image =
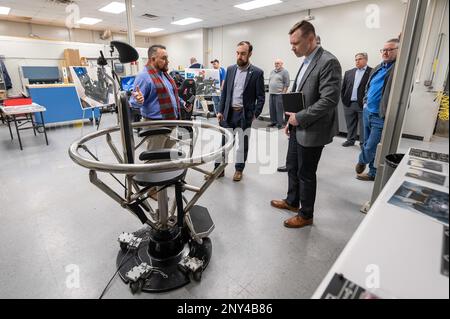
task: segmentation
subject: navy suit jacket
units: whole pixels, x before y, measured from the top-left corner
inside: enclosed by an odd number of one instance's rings
[[[345,106],[349,107],[351,103],[351,99],[355,78],[357,68],[353,68],[353,69],[346,71],[344,77],[341,90],[341,97],[342,101]],[[357,90],[357,101],[362,109],[364,104],[363,100],[365,95],[365,91],[372,69],[371,67],[367,66],[366,70],[362,78],[359,86]]]
[[[258,118],[262,111],[265,101],[264,76],[264,71],[253,65],[250,65],[246,78],[243,96],[244,116],[244,128],[250,127],[254,118]],[[231,115],[235,76],[237,71],[238,65],[234,65],[229,67],[228,67],[225,80],[218,111],[224,115],[224,121],[227,121]]]

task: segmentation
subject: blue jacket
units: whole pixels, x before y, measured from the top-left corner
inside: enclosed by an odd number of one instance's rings
[[[246,79],[243,95],[243,102],[245,119],[243,119],[244,123],[244,128],[250,127],[254,117],[258,118],[262,111],[265,101],[264,76],[264,71],[253,65],[250,65]],[[234,84],[236,73],[238,66],[234,65],[229,67],[228,67],[219,105],[218,112],[224,114],[224,121],[227,121],[231,115]]]

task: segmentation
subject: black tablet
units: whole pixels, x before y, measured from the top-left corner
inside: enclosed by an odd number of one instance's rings
[[[289,93],[281,94],[282,103],[284,111],[285,112],[289,112],[296,113],[300,111],[304,108],[304,98],[303,93],[299,92],[292,92],[294,93]]]

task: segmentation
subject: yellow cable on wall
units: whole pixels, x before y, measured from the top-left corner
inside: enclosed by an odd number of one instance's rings
[[[436,98],[438,100],[440,107],[438,115],[439,119],[443,121],[448,121],[449,119],[449,95],[442,91],[439,91]]]

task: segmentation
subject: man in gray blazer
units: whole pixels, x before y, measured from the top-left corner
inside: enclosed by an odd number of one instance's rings
[[[337,132],[337,106],[339,101],[342,75],[340,63],[334,55],[317,45],[314,26],[306,21],[302,21],[293,26],[289,33],[293,52],[299,57],[306,57],[297,75],[294,85],[294,91],[304,93],[305,108],[297,113],[285,113],[290,117],[285,131],[289,138],[289,144],[287,158],[287,164],[289,179],[287,198],[283,200],[271,200],[271,206],[298,212],[298,214],[284,222],[284,226],[290,228],[299,228],[313,224],[314,206],[316,194],[316,173],[318,165],[324,146],[332,142]]]

